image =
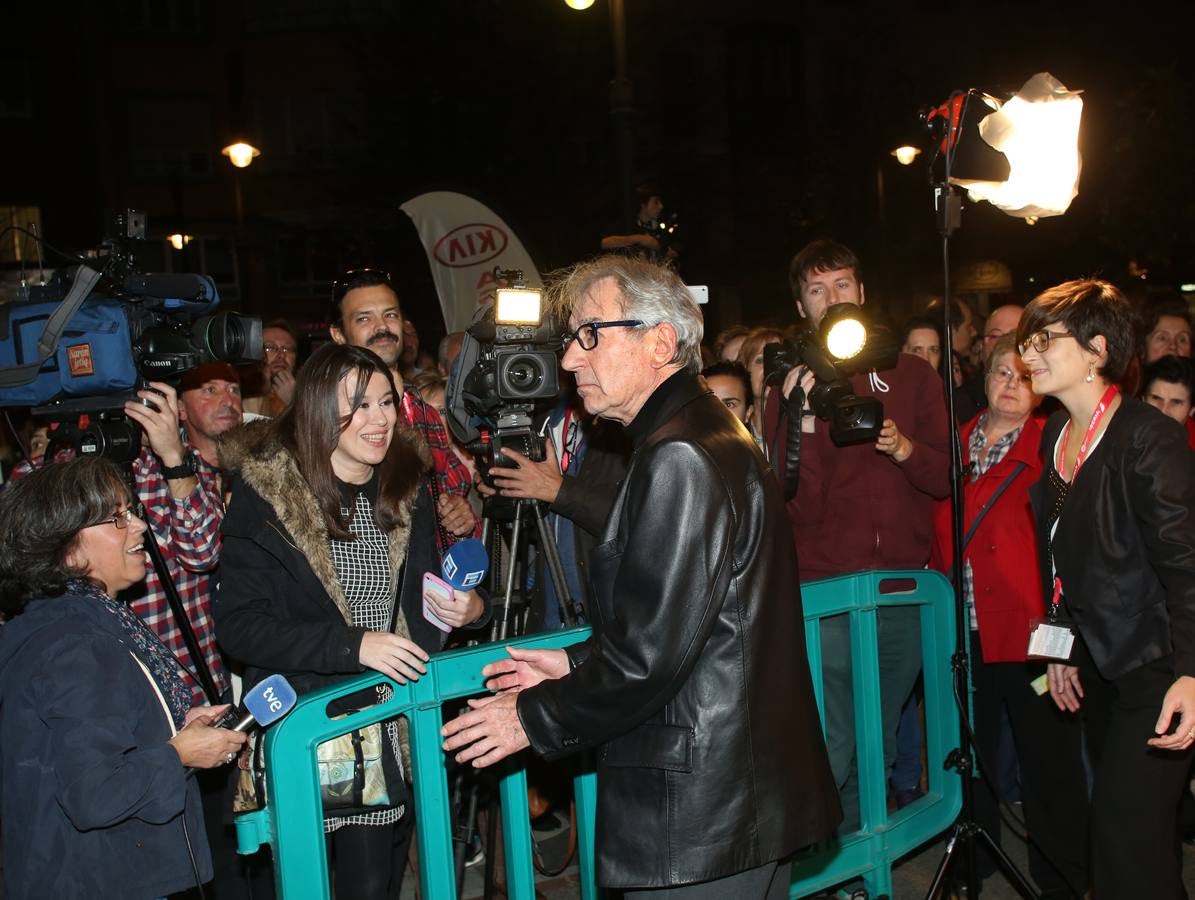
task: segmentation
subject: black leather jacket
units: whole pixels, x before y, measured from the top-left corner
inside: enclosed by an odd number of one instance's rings
[[[1062,582],[1066,609],[1075,622],[1102,677],[1112,680],[1173,652],[1176,675],[1195,675],[1195,456],[1187,446],[1185,429],[1148,405],[1122,395],[1122,402],[1070,487],[1052,544],[1054,563]],[[1052,596],[1048,532],[1045,528],[1044,491],[1057,439],[1068,415],[1062,409],[1047,422],[1041,443],[1047,469],[1030,493],[1037,518],[1044,596]]]
[[[591,564],[594,635],[569,651],[574,667],[567,677],[521,692],[517,709],[534,750],[548,758],[598,746],[597,875],[608,888],[676,885],[726,876],[779,858],[827,836],[841,817],[819,725],[806,654],[796,561],[780,488],[750,435],[698,377],[679,372],[657,389],[628,428],[636,449]]]

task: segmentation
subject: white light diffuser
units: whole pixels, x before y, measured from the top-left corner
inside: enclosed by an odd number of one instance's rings
[[[1029,80],[1019,92],[979,123],[980,136],[992,147],[1006,156],[1011,170],[1008,179],[1002,182],[950,179],[966,189],[972,200],[986,200],[1010,215],[1025,218],[1037,218],[1064,214],[1076,194],[1081,165],[1078,138],[1083,103],[1079,92],[1069,90],[1048,73],[1039,73]]]

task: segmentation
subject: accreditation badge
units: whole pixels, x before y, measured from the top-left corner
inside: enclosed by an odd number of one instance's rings
[[[1070,660],[1075,638],[1075,633],[1072,626],[1064,622],[1043,617],[1034,621],[1029,637],[1027,653],[1028,658],[1058,662],[1066,662]]]

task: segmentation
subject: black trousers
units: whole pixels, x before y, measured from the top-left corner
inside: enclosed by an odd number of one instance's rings
[[[1044,662],[984,662],[976,631],[972,633],[972,670],[974,726],[979,757],[989,771],[997,759],[1001,737],[1002,707],[1007,709],[1022,780],[1021,794],[1026,825],[1030,835],[1029,872],[1040,891],[1050,896],[1082,896],[1088,887],[1088,793],[1082,755],[1081,725],[1077,716],[1060,711],[1048,694],[1038,697],[1029,684],[1046,671]],[[997,842],[1000,838],[998,806],[990,788],[978,784],[975,793],[976,819]],[[990,874],[995,865],[980,856],[981,873]]]
[[[1082,704],[1094,772],[1091,837],[1092,883],[1095,898],[1147,897],[1156,900],[1187,897],[1182,878],[1182,859],[1176,819],[1179,801],[1186,784],[1192,753],[1151,749],[1145,742],[1152,737],[1165,693],[1175,680],[1174,660],[1169,656],[1142,666],[1110,682],[1100,676],[1081,642],[1077,639],[1074,658],[1084,695]]]

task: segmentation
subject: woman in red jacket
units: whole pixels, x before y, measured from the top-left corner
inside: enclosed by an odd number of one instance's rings
[[[1028,867],[1044,898],[1081,897],[1087,888],[1087,797],[1078,721],[1063,715],[1043,692],[1039,693],[1030,685],[1045,674],[1045,663],[1025,659],[1031,624],[1044,614],[1034,520],[1027,491],[1043,471],[1039,451],[1041,424],[1032,414],[1038,403],[1010,333],[997,341],[985,366],[985,390],[989,408],[961,427],[960,441],[968,467],[964,492],[963,590],[970,622],[974,728],[980,763],[992,766],[997,751],[1002,707],[1007,707],[1020,769],[1025,822],[1032,839]],[[942,500],[935,505],[934,566],[949,572],[952,560],[950,502]],[[998,842],[1000,833],[997,804],[991,789],[980,785],[976,792],[976,817]],[[991,872],[992,862],[981,857],[981,868]]]

